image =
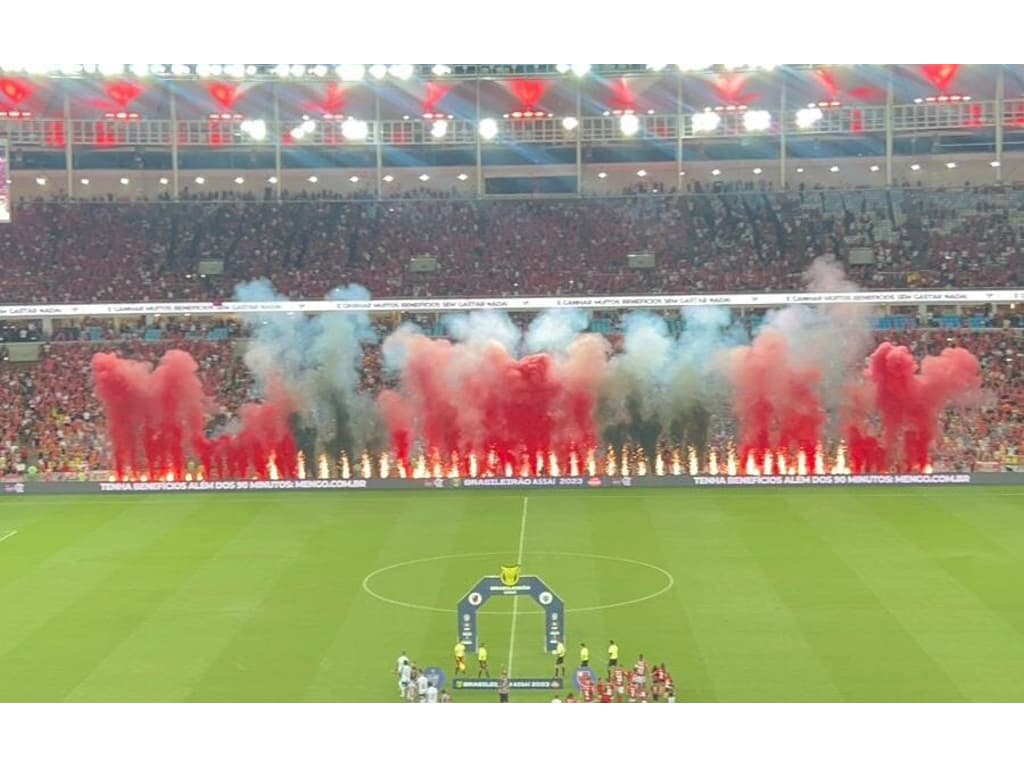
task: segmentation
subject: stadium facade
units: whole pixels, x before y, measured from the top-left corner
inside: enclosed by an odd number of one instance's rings
[[[724,183],[850,186],[981,184],[1024,181],[1014,157],[1024,144],[1024,66],[1018,65],[371,65],[64,65],[60,68],[0,65],[0,140],[10,145],[15,198],[39,196],[176,198],[189,192],[257,190],[271,198],[325,190],[386,198],[422,189],[461,196],[536,195],[598,195],[638,183],[671,191]]]

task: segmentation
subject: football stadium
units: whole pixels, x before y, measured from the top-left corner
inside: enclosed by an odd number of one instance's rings
[[[1021,702],[1024,687],[1024,619],[1015,582],[1024,554],[1024,397],[1024,65],[143,64],[0,67],[0,702],[382,702],[386,703]]]

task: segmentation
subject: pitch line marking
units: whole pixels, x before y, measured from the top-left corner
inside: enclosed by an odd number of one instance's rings
[[[656,591],[638,598],[600,605],[566,609],[565,613],[580,613],[606,610],[634,605],[652,600],[668,592],[674,585],[674,577],[669,571],[651,563],[622,557],[578,552],[534,552],[533,557],[573,557],[597,559],[630,564],[653,570],[665,577],[666,583]],[[456,609],[425,605],[393,599],[375,592],[369,585],[373,578],[385,572],[423,563],[452,559],[495,557],[508,555],[508,552],[486,552],[482,553],[459,553],[413,559],[382,567],[370,573],[363,579],[362,588],[368,595],[384,603],[406,608],[449,614],[457,613]],[[489,611],[489,615],[510,615],[512,611]],[[543,611],[523,611],[523,615],[541,615]]]
[[[518,605],[519,595],[513,596],[513,603],[510,638],[508,666],[507,671],[510,678],[512,677],[512,668],[514,652],[515,637],[518,613]],[[523,559],[528,506],[528,497],[523,496],[523,507],[516,565],[521,567]]]
[[[6,532],[2,535],[0,535],[0,543],[10,538],[19,532],[16,530],[11,530]]]

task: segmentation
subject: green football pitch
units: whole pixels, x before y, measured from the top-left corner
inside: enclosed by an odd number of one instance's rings
[[[0,498],[0,701],[399,701],[393,663],[403,649],[420,665],[439,665],[450,675],[457,601],[480,578],[521,557],[523,572],[540,575],[564,600],[570,661],[584,640],[601,670],[608,641],[616,640],[628,664],[642,652],[650,662],[668,664],[684,701],[1023,701],[1024,688],[1024,493],[1010,488],[930,488],[535,491],[439,491],[42,497]],[[543,616],[534,602],[492,599],[480,616],[480,636],[489,649],[492,671],[511,664],[514,677],[547,677],[554,665],[543,647]],[[494,693],[459,691],[456,701],[493,701]],[[513,701],[547,700],[550,694],[514,692]]]

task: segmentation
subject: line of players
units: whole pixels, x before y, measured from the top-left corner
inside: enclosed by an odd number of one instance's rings
[[[657,665],[650,665],[641,653],[630,671],[620,665],[620,651],[616,641],[610,640],[608,648],[607,676],[602,680],[590,667],[590,652],[585,642],[580,644],[580,668],[577,672],[581,701],[585,703],[596,701],[601,703],[624,702],[648,702],[648,695],[652,701],[659,702],[663,699],[669,703],[674,703],[676,699],[675,684],[664,663]],[[555,676],[564,678],[565,645],[559,640],[556,649]],[[570,702],[575,700],[571,693],[565,700]],[[650,677],[650,689],[648,689],[648,677]]]
[[[411,662],[404,650],[397,659],[396,670],[398,679],[399,697],[407,702],[420,703],[449,703],[453,700],[446,689],[438,689],[434,680],[429,677],[426,672]]]

